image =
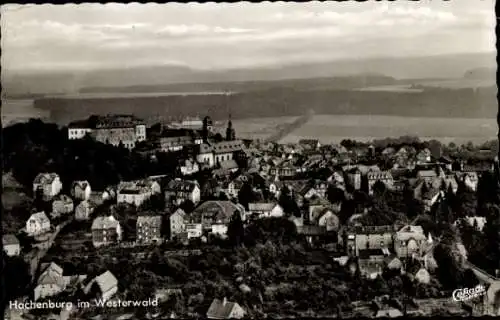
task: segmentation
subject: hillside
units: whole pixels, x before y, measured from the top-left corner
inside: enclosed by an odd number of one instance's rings
[[[271,81],[294,79],[301,79],[343,77],[358,75],[382,75],[399,79],[436,78],[461,78],[468,70],[478,68],[496,68],[496,52],[486,53],[461,54],[419,57],[392,57],[365,59],[336,60],[321,62],[305,62],[300,64],[278,65],[271,67],[263,67],[217,70],[198,70],[183,66],[166,65],[137,67],[122,69],[78,70],[68,70],[59,72],[45,71],[26,71],[22,72],[2,69],[2,82],[4,94],[8,96],[31,93],[32,94],[75,93],[82,90],[88,93],[91,86],[93,91],[103,87],[110,87],[119,88],[140,86],[136,89],[143,89],[150,86],[161,86],[175,84],[194,84],[221,83]],[[228,90],[225,86],[222,90]]]
[[[51,118],[58,123],[64,123],[96,113],[104,114],[111,113],[133,113],[140,117],[147,119],[157,116],[184,116],[196,114],[208,114],[215,119],[227,119],[229,107],[234,118],[248,118],[290,116],[298,116],[311,109],[317,114],[364,114],[433,117],[489,118],[494,116],[497,112],[496,87],[487,87],[474,90],[469,88],[465,89],[426,88],[419,92],[358,91],[346,90],[325,90],[305,91],[280,88],[232,94],[225,100],[223,95],[205,95],[126,97],[82,99],[66,98],[49,98],[35,100],[35,107],[51,111]]]

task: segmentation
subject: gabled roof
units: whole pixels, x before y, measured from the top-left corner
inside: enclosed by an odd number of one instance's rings
[[[41,270],[42,272],[37,281],[37,284],[56,284],[62,287],[64,282],[63,275],[63,269],[59,266],[53,262],[50,263],[41,265]]]
[[[228,223],[234,214],[238,212],[240,214],[244,213],[244,208],[240,205],[235,204],[230,201],[206,201],[197,207],[190,216],[194,219],[198,221],[203,218],[210,219],[215,221],[220,220],[224,223]]]
[[[39,173],[35,178],[33,183],[36,184],[51,184],[55,179],[59,177],[56,173]]]
[[[110,217],[99,217],[95,218],[92,224],[92,230],[112,229],[116,229],[119,224],[119,222],[112,216],[108,216]]]
[[[137,217],[137,225],[141,224],[156,225],[160,225],[162,220],[162,217],[158,215],[150,216],[152,215],[142,215]]]
[[[10,245],[18,245],[20,244],[18,239],[17,238],[14,234],[6,234],[2,236],[2,238],[3,246]]]
[[[268,202],[270,203],[249,203],[248,206],[250,211],[271,211],[276,205],[276,203]]]
[[[100,288],[102,292],[106,292],[115,287],[119,284],[116,278],[110,271],[107,271],[95,278],[95,281]]]
[[[45,212],[41,211],[42,212],[35,213],[31,215],[30,219],[36,220],[37,221],[41,224],[48,223],[46,222],[50,223],[50,221]]]
[[[225,300],[214,299],[207,312],[207,318],[218,319],[229,319],[230,314],[232,313],[235,308],[241,308],[238,303],[234,302],[225,301]]]
[[[169,182],[166,188],[166,191],[183,192],[191,192],[198,186],[198,182],[189,180],[174,179]]]
[[[72,189],[78,187],[82,189],[83,190],[90,186],[89,182],[85,180],[82,180],[78,181],[74,181],[72,184]]]

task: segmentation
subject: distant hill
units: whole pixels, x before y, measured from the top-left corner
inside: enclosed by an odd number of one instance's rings
[[[358,59],[337,60],[331,61],[285,65],[272,67],[257,67],[250,69],[204,70],[197,70],[183,66],[159,66],[137,67],[125,69],[116,69],[57,72],[16,72],[2,69],[2,83],[4,91],[8,95],[32,93],[74,93],[84,88],[93,87],[95,91],[100,87],[143,87],[191,83],[197,84],[206,83],[219,83],[273,81],[291,79],[326,78],[351,76],[356,75],[382,75],[398,79],[437,78],[461,78],[469,70],[477,68],[496,68],[496,52],[487,53],[444,55],[423,57]]]

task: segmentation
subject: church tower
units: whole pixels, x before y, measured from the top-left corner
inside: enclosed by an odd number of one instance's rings
[[[229,113],[228,127],[227,125],[226,134],[226,140],[229,141],[235,140],[235,131],[232,125],[231,116]]]

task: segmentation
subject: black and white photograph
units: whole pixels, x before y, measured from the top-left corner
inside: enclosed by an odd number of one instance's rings
[[[1,70],[2,176],[0,318],[11,320],[77,320],[325,318],[348,319],[500,316],[500,167],[495,0],[489,0],[419,1],[350,1],[194,3],[1,4]]]

